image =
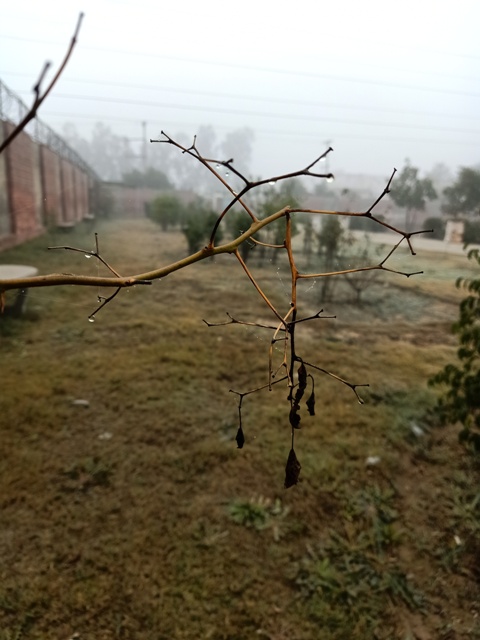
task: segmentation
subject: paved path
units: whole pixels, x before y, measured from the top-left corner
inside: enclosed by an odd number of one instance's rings
[[[436,240],[428,238],[428,234],[420,234],[411,238],[413,247],[417,251],[423,250],[435,252],[443,254],[467,255],[468,251],[473,248],[480,248],[480,245],[470,245],[465,249],[463,243],[450,243],[440,240]],[[400,236],[394,233],[371,233],[369,236],[372,242],[393,246],[398,240]],[[364,235],[362,231],[353,233],[358,236]]]

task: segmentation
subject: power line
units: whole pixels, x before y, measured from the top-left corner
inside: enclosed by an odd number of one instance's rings
[[[402,141],[403,142],[430,143],[446,145],[454,145],[478,147],[478,143],[472,139],[464,140],[455,139],[446,141],[444,137],[438,138],[415,138],[357,134],[337,133],[329,131],[328,135],[335,139],[348,139],[371,140],[394,142]],[[283,136],[315,139],[325,137],[326,133],[302,132],[282,129],[278,130],[254,128],[255,133],[261,135]],[[71,112],[67,113],[44,111],[43,113],[45,117],[79,119],[77,118],[92,120],[97,122],[105,119],[105,115],[94,115],[76,114]],[[175,127],[182,127],[189,126],[198,128],[198,123],[191,123],[167,121],[158,122],[158,129],[164,129],[168,126]],[[126,122],[138,127],[138,119],[109,116],[108,122]],[[215,125],[215,130],[228,131],[234,130],[233,126],[221,126]],[[157,122],[148,119],[148,124],[153,127]]]
[[[399,83],[382,80],[373,80],[330,74],[309,72],[296,69],[290,70],[271,67],[265,67],[203,59],[152,53],[151,52],[131,51],[106,47],[84,46],[82,50],[104,52],[125,55],[161,59],[191,64],[197,64],[257,72],[308,78],[312,78],[367,85],[407,89],[421,92],[436,93],[474,97],[480,97],[480,93],[476,93],[436,87],[429,87]],[[52,42],[4,35],[0,34],[1,38],[47,44],[61,44]],[[472,56],[475,60],[478,56]]]
[[[480,135],[480,130],[476,130],[420,124],[390,123],[382,123],[377,120],[372,122],[331,117],[284,114],[277,113],[207,106],[187,105],[182,104],[131,100],[120,98],[113,98],[105,96],[89,96],[74,94],[57,93],[49,97],[51,101],[55,99],[67,99],[139,106],[147,106],[159,108],[201,112],[218,113],[233,115],[261,117],[301,121],[317,121],[365,126],[386,127],[401,129],[407,129],[437,131]],[[20,90],[20,94],[28,93]]]
[[[347,105],[338,103],[299,100],[284,98],[277,98],[222,92],[192,90],[170,87],[164,87],[118,82],[82,79],[83,78],[64,78],[64,82],[89,84],[94,85],[109,86],[130,89],[146,90],[158,92],[173,93],[178,93],[183,95],[233,99],[236,100],[246,100],[262,102],[266,103],[329,108],[362,111],[393,113],[401,113],[405,115],[423,116],[427,117],[458,118],[473,120],[479,120],[480,116],[474,116],[456,115],[452,113],[435,113],[424,111],[407,110],[402,108],[380,107],[363,106],[354,104]],[[2,72],[14,76],[31,77],[30,74],[11,72]]]
[[[376,42],[383,50],[387,49],[394,50],[406,50],[410,53],[413,51],[419,51],[436,55],[455,58],[460,58],[476,60],[480,59],[480,55],[472,53],[467,53],[463,51],[449,50],[424,46],[417,44],[413,44],[409,41],[404,39],[398,42],[394,42],[390,38],[382,40],[376,37]],[[10,34],[0,35],[0,37],[8,39],[39,43],[44,44],[55,44],[60,46],[64,46],[64,42],[51,41],[35,38],[28,39],[21,36],[13,36]],[[349,37],[350,42],[358,42],[359,45],[365,45],[365,38],[361,37]],[[37,20],[28,19],[28,16],[22,15],[22,23],[28,22],[37,24]],[[55,21],[59,27],[64,25],[64,21]],[[99,35],[104,36],[103,31]],[[99,33],[98,28],[95,32]]]

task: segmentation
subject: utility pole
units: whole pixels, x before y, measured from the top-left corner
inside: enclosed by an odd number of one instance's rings
[[[325,159],[325,164],[326,172],[329,173],[329,160],[330,154],[327,154],[326,158]],[[331,147],[332,141],[330,140],[326,140],[324,144],[325,144],[325,148],[327,149]]]
[[[142,147],[142,159],[143,171],[145,174],[147,167],[147,146],[146,125],[146,121],[142,121],[142,138],[143,142]]]

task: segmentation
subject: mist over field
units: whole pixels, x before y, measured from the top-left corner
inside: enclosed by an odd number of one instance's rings
[[[480,16],[478,3],[465,0],[458,3],[405,1],[400,7],[376,1],[324,3],[302,1],[282,10],[275,2],[243,2],[240,9],[218,1],[169,3],[90,0],[78,5],[51,0],[45,3],[22,0],[3,7],[0,34],[0,77],[28,103],[44,59],[58,63],[71,36],[79,10],[86,12],[76,52],[40,116],[60,133],[67,123],[74,126],[81,137],[90,138],[96,123],[101,122],[117,136],[128,139],[128,154],[142,156],[144,141],[158,138],[161,130],[192,140],[197,133],[199,148],[208,150],[211,140],[200,133],[211,127],[217,140],[223,140],[239,129],[251,132],[250,175],[269,176],[305,166],[330,145],[336,150],[330,159],[330,170],[384,178],[408,158],[425,173],[442,162],[455,174],[459,166],[477,165],[480,136],[480,52],[476,29]]]
[[[480,4],[473,0],[388,3],[372,0],[274,2],[86,0],[82,2],[18,0],[0,8],[0,170],[0,640],[346,640],[470,640],[480,637],[480,328],[480,39]],[[53,61],[40,88],[47,87],[66,52],[81,10],[86,12],[69,62],[35,118],[19,131],[45,60]]]

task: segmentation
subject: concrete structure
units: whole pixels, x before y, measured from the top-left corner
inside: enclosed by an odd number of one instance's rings
[[[462,243],[463,241],[465,227],[465,223],[463,221],[455,220],[448,220],[446,224],[445,235],[444,242],[451,243]]]

